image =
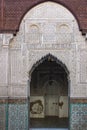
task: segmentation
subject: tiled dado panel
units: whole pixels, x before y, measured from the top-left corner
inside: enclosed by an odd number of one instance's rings
[[[7,105],[5,104],[0,103],[0,130],[6,130],[6,117]]]
[[[9,104],[9,109],[8,107],[9,112],[8,119],[8,130],[28,130],[28,105],[26,104]]]
[[[27,102],[23,103],[19,102],[21,101],[16,102],[12,100],[11,102],[1,103],[0,101],[0,130],[28,130],[28,121],[29,119],[28,114],[29,110],[28,112],[28,106]],[[82,99],[80,102],[76,101],[71,103],[70,106],[70,130],[87,130],[87,100],[83,101]]]
[[[87,130],[87,103],[72,103],[70,107],[70,130]]]

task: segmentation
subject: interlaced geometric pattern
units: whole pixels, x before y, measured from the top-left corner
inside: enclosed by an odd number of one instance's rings
[[[6,124],[6,112],[5,109],[6,111],[6,106],[4,104],[0,104],[0,130],[5,130]]]
[[[26,104],[9,104],[9,118],[8,125],[9,123],[8,128],[8,130],[27,130],[28,128],[28,105]]]
[[[38,34],[34,33],[29,33],[28,36],[28,42],[29,40],[31,45],[32,43],[35,44],[40,44],[38,43],[43,44],[62,44],[69,43],[73,42],[73,38],[72,33],[48,33],[40,34],[42,33]]]
[[[71,104],[71,113],[70,117],[71,116],[70,123],[71,127],[70,125],[71,129],[72,130],[87,130],[87,104],[81,104],[77,103],[79,104]]]

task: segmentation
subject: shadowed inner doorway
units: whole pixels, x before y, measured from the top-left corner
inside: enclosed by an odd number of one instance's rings
[[[58,61],[53,56],[49,55],[45,57],[40,61],[37,64],[31,75],[30,92],[30,128],[68,128],[69,126],[68,109],[69,108],[68,105],[68,78],[67,80],[68,75],[65,69],[62,64]]]

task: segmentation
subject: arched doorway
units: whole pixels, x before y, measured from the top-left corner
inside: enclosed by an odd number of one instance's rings
[[[68,79],[69,73],[65,65],[56,58],[50,54],[48,54],[39,61],[32,67],[31,74],[30,93],[30,128],[69,128],[69,86]]]

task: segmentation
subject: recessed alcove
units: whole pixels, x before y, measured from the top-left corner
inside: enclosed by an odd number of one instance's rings
[[[37,128],[41,127],[43,128],[47,127],[48,128],[52,127],[53,128],[66,128],[70,127],[68,125],[69,121],[68,114],[69,107],[68,92],[68,73],[66,70],[65,66],[59,61],[56,58],[49,54],[45,57],[44,57],[39,61],[35,64],[37,64],[31,75],[30,92],[30,127],[32,128],[36,127]],[[51,123],[50,120],[53,120]]]

